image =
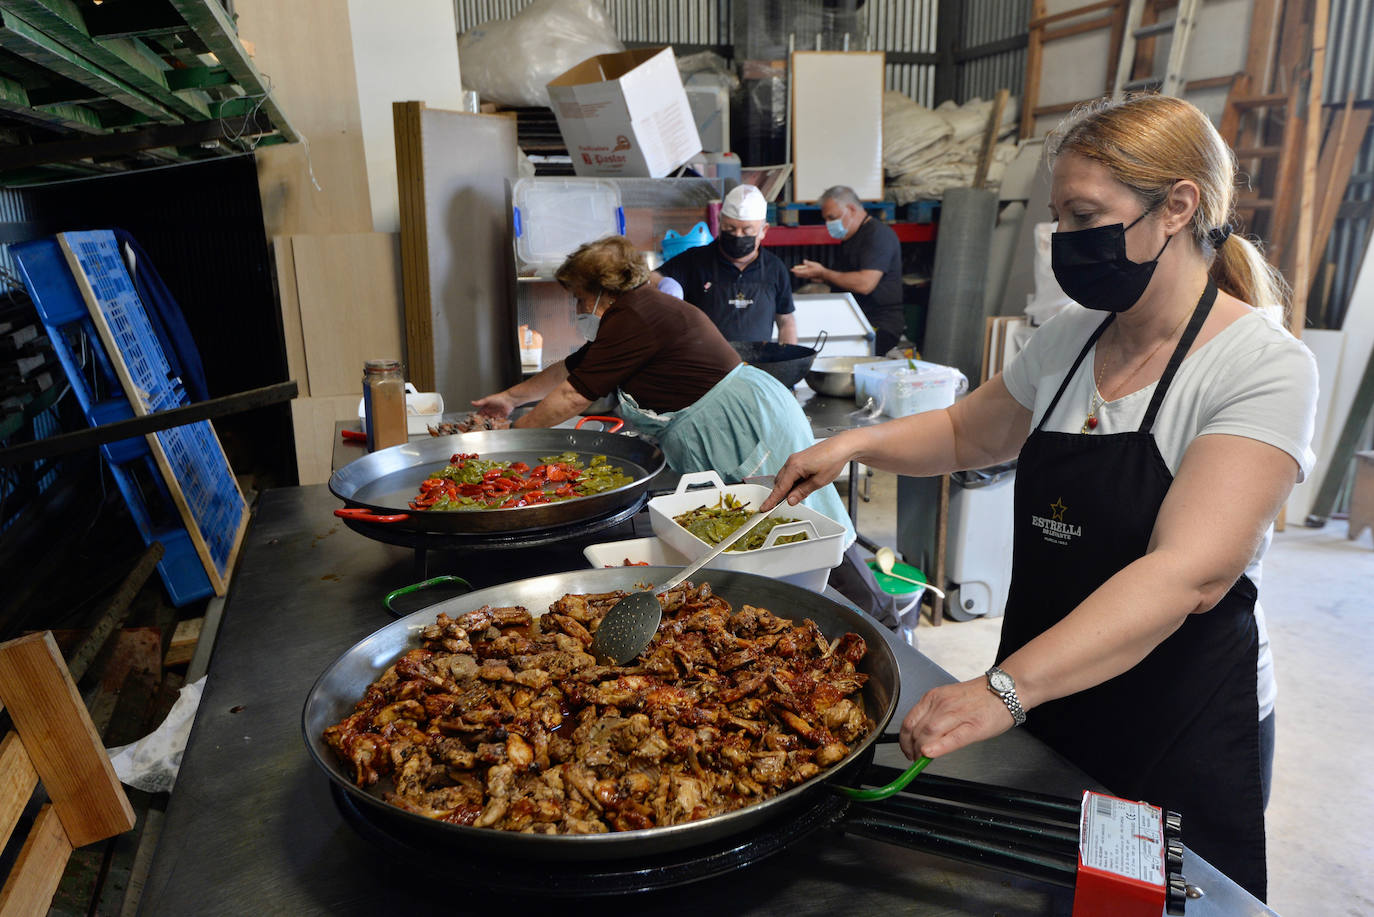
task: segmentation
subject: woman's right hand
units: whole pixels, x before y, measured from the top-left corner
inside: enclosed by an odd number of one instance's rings
[[[791,505],[796,505],[812,493],[834,481],[853,457],[846,445],[848,437],[841,434],[825,440],[801,452],[793,454],[775,476],[775,484],[772,491],[759,507],[759,512],[766,512],[785,499]]]
[[[477,412],[487,416],[502,418],[507,418],[517,406],[517,400],[507,392],[503,391],[470,402],[479,411]]]

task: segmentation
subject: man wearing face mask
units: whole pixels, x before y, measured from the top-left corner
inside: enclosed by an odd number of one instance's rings
[[[935,757],[1022,725],[1123,799],[1142,799],[1181,813],[1186,845],[1261,900],[1266,894],[1264,813],[1274,749],[1275,677],[1259,594],[1261,564],[1276,516],[1295,484],[1310,472],[1317,383],[1315,359],[1281,324],[1284,286],[1250,241],[1230,233],[1236,178],[1234,157],[1206,115],[1182,99],[1151,95],[1085,105],[1052,133],[1045,146],[1052,165],[1053,269],[1061,288],[1084,308],[1067,308],[1040,327],[1009,366],[954,406],[840,434],[788,460],[761,511],[827,482],[851,459],[906,475],[935,475],[1017,459],[1011,584],[997,653],[985,676],[932,689],[905,715],[899,740],[905,754]]]
[[[874,352],[883,356],[898,342],[906,326],[902,301],[900,242],[892,228],[868,215],[853,189],[846,186],[834,186],[824,192],[819,200],[821,216],[831,237],[840,240],[833,269],[806,259],[791,269],[796,276],[826,283],[833,289],[850,292],[875,330]]]
[[[767,201],[755,186],[740,184],[726,194],[719,217],[719,234],[714,244],[690,248],[664,263],[651,279],[657,282],[660,276],[675,280],[682,288],[681,298],[703,310],[729,341],[755,342],[772,340],[775,324],[779,344],[798,343],[791,284],[786,268],[778,258],[761,247],[767,232]]]

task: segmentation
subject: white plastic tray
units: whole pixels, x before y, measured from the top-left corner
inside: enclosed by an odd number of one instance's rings
[[[690,560],[657,537],[648,537],[593,545],[584,548],[584,556],[593,568],[622,566],[627,559],[633,563],[646,562],[655,566],[685,566]],[[786,576],[779,576],[774,578],[817,592],[823,592],[828,583],[829,567]],[[717,563],[713,562],[706,569],[721,568]]]
[[[763,547],[745,552],[725,551],[713,560],[707,567],[748,572],[779,578],[834,567],[843,561],[845,526],[803,504],[778,511],[786,518],[796,518],[798,523],[775,526]],[[652,498],[648,505],[652,529],[667,545],[685,556],[695,556],[710,548],[707,544],[674,521],[673,517],[703,505],[714,504],[725,493],[757,508],[771,491],[768,487],[750,484],[725,485],[715,470],[684,474],[674,494]],[[777,538],[805,530],[809,536],[806,540],[783,544],[773,543]],[[713,484],[714,489],[688,490],[692,485]]]

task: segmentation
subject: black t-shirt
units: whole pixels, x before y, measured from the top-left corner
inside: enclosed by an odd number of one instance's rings
[[[850,237],[840,242],[834,269],[843,272],[863,270],[880,270],[884,275],[870,294],[854,293],[856,301],[875,329],[884,329],[899,334],[904,330],[905,322],[902,304],[901,255],[900,243],[894,231],[879,220],[869,217],[855,231]]]
[[[685,300],[704,311],[728,341],[773,341],[776,316],[794,312],[790,275],[781,260],[767,250],[760,250],[758,256],[741,271],[723,256],[716,243],[686,250],[662,265],[659,272],[678,281],[683,287]]]
[[[676,411],[695,403],[742,360],[700,309],[646,285],[616,296],[612,305],[602,314],[596,338],[564,359],[570,385],[582,396],[593,401],[622,387],[641,407],[658,412]]]

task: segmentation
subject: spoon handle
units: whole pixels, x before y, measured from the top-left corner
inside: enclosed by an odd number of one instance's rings
[[[710,551],[699,557],[687,567],[657,587],[655,591],[660,593],[671,589],[685,580],[737,541],[774,512],[781,503],[764,513],[757,513],[746,523],[717,543]]]
[[[910,583],[928,589],[942,599],[946,598],[945,593],[941,590],[928,583],[904,576],[894,572],[888,572],[883,574],[884,575]]]

